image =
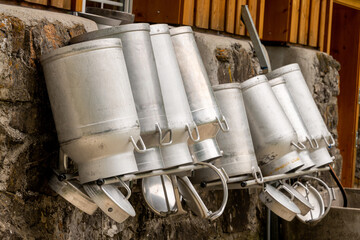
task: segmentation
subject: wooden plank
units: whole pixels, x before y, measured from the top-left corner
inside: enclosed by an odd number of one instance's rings
[[[173,0],[170,5],[168,0],[154,0],[150,1],[146,0],[133,0],[133,12],[135,15],[135,21],[138,22],[162,23],[177,24],[181,24],[182,18],[181,13],[183,8],[182,4],[182,0]]]
[[[47,5],[48,1],[47,3],[47,0],[25,0],[26,2],[35,3],[33,4]]]
[[[226,0],[212,0],[211,11],[211,29],[220,31],[224,31],[225,25],[225,16],[226,4]]]
[[[299,28],[298,43],[300,44],[307,45],[308,41],[309,22],[310,4],[310,0],[303,0],[301,1],[300,16]]]
[[[209,28],[210,6],[210,0],[197,0],[196,5],[196,15],[195,26],[201,28]]]
[[[300,0],[292,0],[291,9],[290,26],[289,41],[293,43],[297,43],[298,33],[299,24],[300,8]]]
[[[290,16],[290,0],[273,0],[269,1],[265,1],[264,29],[263,40],[270,41],[275,41],[286,42],[288,41]]]
[[[329,55],[330,53],[331,40],[332,28],[333,10],[333,4],[334,6],[333,0],[329,0],[328,3],[329,8],[328,9],[327,19],[328,23],[327,30],[326,47],[326,51]],[[357,26],[359,26],[358,24]]]
[[[81,12],[82,10],[82,0],[72,0],[71,3],[71,10],[74,11]]]
[[[236,11],[236,0],[229,0],[227,1],[226,12],[226,32],[233,33],[234,33],[235,29],[235,25]]]
[[[343,158],[341,180],[344,187],[352,187],[354,181],[355,167],[355,163],[356,153],[355,155],[356,134],[358,122],[358,97],[359,91],[360,43],[360,28],[354,26],[360,26],[360,13],[356,10],[336,4],[334,5],[332,33],[331,50],[331,55],[340,62],[341,66],[340,75],[340,94],[338,97],[338,139],[340,152]]]
[[[192,26],[194,23],[194,16],[195,0],[184,0],[184,1],[183,13],[182,24]]]
[[[258,5],[257,16],[258,20],[257,22],[257,26],[259,37],[261,40],[263,37],[264,22],[265,6],[265,0],[258,0]]]
[[[249,10],[250,13],[252,18],[255,25],[256,27],[257,25],[257,0],[248,0],[248,4]],[[247,31],[247,36],[249,36],[249,34]]]
[[[318,46],[318,37],[320,10],[320,4],[321,0],[313,0],[311,1],[310,16],[310,20],[309,39],[309,46],[316,47]]]
[[[235,34],[240,35],[245,35],[245,26],[243,22],[241,20],[241,6],[243,5],[247,5],[246,0],[238,0],[237,2],[236,9],[236,13],[235,30]]]
[[[64,9],[70,10],[71,8],[71,0],[51,0],[50,3],[51,6],[59,8]]]
[[[327,18],[326,20],[327,1],[329,0],[321,0],[320,20],[319,33],[319,47],[320,51],[324,51],[325,31],[326,24]]]
[[[358,0],[334,0],[334,3],[340,4],[354,9],[359,10],[360,10],[360,1]]]

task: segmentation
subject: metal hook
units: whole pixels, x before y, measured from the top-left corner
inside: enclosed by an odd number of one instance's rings
[[[200,139],[200,134],[197,126],[195,122],[194,121],[194,126],[196,127],[194,127],[196,134],[197,138],[195,140],[193,137],[192,132],[190,128],[189,124],[186,124],[186,128],[190,139],[194,142],[198,142]]]
[[[68,168],[68,159],[69,159],[67,154],[65,154],[63,150],[60,147],[59,149],[59,170],[62,174],[63,173],[67,172]]]
[[[298,144],[301,146],[299,146],[294,142],[292,140],[291,144],[300,150],[305,150],[306,148],[306,147],[302,142],[298,142]]]
[[[252,167],[252,172],[253,176],[255,179],[255,180],[258,184],[262,184],[264,183],[264,179],[261,171],[259,167],[257,165],[256,169],[255,167]],[[260,179],[258,176],[259,173]]]
[[[126,197],[124,197],[128,200],[130,197],[132,193],[130,187],[124,182],[119,178],[117,176],[117,178],[119,181],[120,185],[121,185],[126,189],[127,193]]]
[[[331,143],[329,143],[324,135],[322,135],[322,137],[329,148],[330,148],[335,145],[335,141],[331,133],[330,136]]]
[[[173,140],[172,139],[172,130],[170,129],[165,132],[164,137],[163,134],[161,127],[160,127],[159,123],[155,123],[155,126],[157,130],[159,133],[159,144],[162,146],[166,146],[171,145]],[[166,136],[169,132],[170,136],[169,134],[169,142],[165,143],[164,142],[164,138],[165,140]]]
[[[309,142],[311,147],[313,148],[311,149],[318,149],[319,147],[319,145],[316,139],[315,139],[312,135],[310,139],[308,136],[306,137]],[[313,145],[313,142],[315,142],[315,145]]]
[[[221,116],[221,121],[217,116],[216,118],[220,127],[223,132],[228,132],[230,129],[226,119],[224,115]]]
[[[140,153],[144,153],[147,149],[143,140],[140,135],[139,140],[139,141],[142,147],[142,149],[141,149],[138,147],[136,142],[132,136],[130,136],[129,140],[132,144],[134,147],[135,151]]]

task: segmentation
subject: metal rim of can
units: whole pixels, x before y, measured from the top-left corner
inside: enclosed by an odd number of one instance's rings
[[[293,64],[286,65],[282,67],[276,69],[266,74],[266,77],[270,80],[281,76],[291,72],[300,70],[300,68],[298,64],[297,63],[293,63]]]
[[[267,82],[267,77],[264,75],[259,75],[254,77],[253,77],[247,80],[242,83],[241,82],[241,87],[243,91],[248,90],[250,88],[262,83]]]

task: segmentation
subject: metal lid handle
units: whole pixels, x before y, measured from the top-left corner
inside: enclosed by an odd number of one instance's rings
[[[195,165],[203,165],[208,167],[215,171],[218,176],[219,176],[222,183],[223,189],[223,199],[222,203],[220,207],[217,211],[210,213],[208,217],[206,217],[212,221],[216,219],[221,216],[225,209],[228,199],[228,192],[227,179],[223,172],[220,169],[213,165],[209,163],[203,162],[197,162],[199,163],[195,163]]]

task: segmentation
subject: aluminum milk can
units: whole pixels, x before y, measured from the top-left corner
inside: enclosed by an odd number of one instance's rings
[[[120,39],[105,39],[85,42],[74,45],[63,47],[41,57],[47,87],[60,145],[62,149],[78,166],[80,182],[84,183],[100,179],[137,171],[136,161],[133,153],[134,147],[130,140],[139,141],[140,129],[123,54]]]
[[[287,87],[302,117],[305,123],[308,130],[315,139],[319,141],[319,140],[323,139],[326,145],[332,145],[335,143],[333,137],[329,132],[323,119],[309,90],[305,80],[301,72],[299,65],[295,63],[296,64],[290,64],[283,67],[277,69],[267,74],[267,76],[270,80],[275,78],[281,76],[285,79]]]
[[[172,130],[172,139],[173,141],[171,145],[161,147],[161,151],[165,168],[177,166],[194,162],[193,161],[187,143],[189,137],[192,138],[192,130],[197,127],[193,120],[191,113],[184,86],[174,49],[170,36],[169,29],[167,24],[156,24],[150,26],[150,35],[160,84],[169,128]]]
[[[143,23],[137,24],[129,24],[120,26],[91,32],[84,34],[72,39],[71,42],[85,41],[90,39],[107,38],[111,37],[116,38],[120,38],[124,47],[124,55],[129,75],[130,82],[138,115],[141,128],[141,134],[147,148],[156,147],[163,145],[167,145],[171,143],[171,130],[169,131],[164,107],[160,85],[150,38],[150,28],[149,24]],[[153,170],[158,169],[163,167],[163,162],[159,155],[156,162],[153,154],[158,152],[156,149],[149,152],[145,151],[135,155],[144,154],[144,157],[137,157],[138,164],[143,166],[142,171]],[[147,158],[148,154],[155,161],[144,164],[143,160]]]
[[[334,160],[332,158],[326,150],[327,147],[331,147],[335,144],[335,140],[329,132],[323,119],[314,101],[304,78],[301,72],[299,65],[295,63],[296,64],[290,64],[283,67],[277,69],[267,74],[268,78],[271,79],[281,76],[285,79],[287,87],[296,105],[308,131],[312,137],[312,138],[316,140],[321,149],[312,150],[310,154],[317,167],[319,167],[330,163]]]
[[[224,131],[229,131],[225,118],[221,113],[217,105],[206,70],[202,61],[191,27],[184,26],[170,29],[171,38],[173,43],[185,88],[193,119],[198,127],[200,135],[200,141],[196,143],[189,139],[189,147],[191,152],[197,161],[208,161],[220,157],[221,153],[215,137],[220,127]]]
[[[275,96],[264,74],[249,79],[241,84],[246,111],[247,116],[258,162],[262,172],[266,176],[290,172],[300,168],[303,164],[294,146],[297,141],[297,136],[289,120]]]
[[[214,93],[218,104],[227,120],[230,130],[227,132],[219,132],[216,137],[219,147],[223,152],[223,156],[210,162],[219,168],[223,168],[229,177],[234,177],[242,175],[251,175],[258,171],[258,167],[248,122],[244,103],[240,87],[240,83],[229,83],[227,84],[222,84],[213,86]],[[218,177],[215,172],[208,169],[200,169],[195,172],[195,178],[197,178],[201,181],[212,181],[218,179]]]
[[[310,157],[309,149],[311,148],[315,149],[318,147],[316,143],[310,136],[293,100],[286,86],[285,81],[282,77],[278,77],[271,80],[269,82],[276,97],[281,106],[292,125],[296,133],[298,138],[298,142],[296,144],[300,157],[304,165],[300,170],[305,170],[315,166],[315,164]]]

